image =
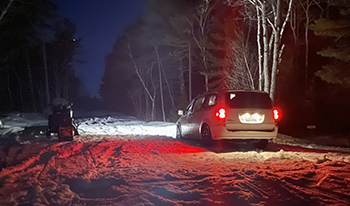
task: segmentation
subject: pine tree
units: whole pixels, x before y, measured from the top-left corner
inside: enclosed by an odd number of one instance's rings
[[[315,34],[316,35],[324,37],[330,40],[330,46],[318,52],[319,55],[330,58],[328,64],[323,66],[322,69],[316,72],[316,76],[329,83],[338,84],[348,87],[350,86],[350,68],[349,70],[350,62],[350,4],[348,1],[338,0],[327,3],[330,11],[331,11],[328,18],[322,18],[315,20],[315,23],[311,27]]]

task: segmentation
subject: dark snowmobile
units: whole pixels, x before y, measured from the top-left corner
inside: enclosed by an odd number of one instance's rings
[[[72,141],[74,135],[78,135],[77,127],[74,123],[73,117],[72,104],[68,105],[69,104],[64,104],[60,105],[52,105],[51,108],[52,113],[48,118],[48,125],[47,136],[50,137],[51,133],[55,133],[58,135],[58,139],[61,141]]]

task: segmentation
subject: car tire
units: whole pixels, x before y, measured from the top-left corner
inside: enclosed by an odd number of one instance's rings
[[[264,139],[262,140],[261,140],[255,143],[253,143],[253,146],[257,149],[261,149],[262,150],[263,148],[264,150],[267,145],[269,140],[265,139]]]
[[[177,125],[176,130],[176,139],[178,140],[182,139],[181,126],[179,125]]]
[[[202,127],[201,131],[202,141],[203,146],[209,146],[213,145],[214,142],[212,138],[210,129],[209,125],[205,124]]]

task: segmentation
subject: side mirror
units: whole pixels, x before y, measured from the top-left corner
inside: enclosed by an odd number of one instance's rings
[[[183,115],[183,110],[178,110],[178,115],[181,116]]]

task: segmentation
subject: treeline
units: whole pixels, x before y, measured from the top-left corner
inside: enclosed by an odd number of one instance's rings
[[[50,0],[5,0],[0,2],[0,9],[1,13],[0,24],[0,111],[21,111],[32,112],[41,111],[55,98],[64,98],[71,101],[76,97],[79,91],[80,84],[79,79],[76,78],[72,67],[73,57],[80,46],[80,40],[74,38],[76,28],[69,20],[62,17],[57,14],[57,7]]]
[[[282,108],[285,116],[281,126],[292,132],[304,132],[307,125],[315,125],[325,131],[330,129],[346,131],[349,126],[344,117],[350,115],[348,107],[349,98],[338,98],[348,92],[349,72],[348,68],[349,20],[349,2],[342,0],[331,1],[321,0],[264,0],[251,0],[247,1],[233,0],[224,1],[220,0],[165,1],[157,0],[150,0],[146,11],[139,19],[129,26],[115,44],[113,52],[106,57],[106,68],[100,89],[100,93],[106,107],[112,110],[131,113],[145,120],[176,120],[176,109],[183,109],[190,99],[206,91],[225,88],[238,89],[259,89],[268,92],[277,105]],[[339,116],[341,109],[346,115]]]
[[[189,1],[165,1],[153,0],[148,3],[147,11],[133,24],[129,26],[115,44],[113,52],[106,57],[106,68],[100,91],[101,96],[106,106],[110,109],[123,112],[132,111],[134,115],[145,120],[174,120],[176,110],[185,106],[191,98],[205,91],[226,86],[226,82],[217,81],[226,75],[220,72],[216,67],[229,67],[232,57],[225,41],[229,41],[235,38],[235,30],[240,26],[238,22],[233,21],[237,9],[225,6],[221,2],[193,0]]]

